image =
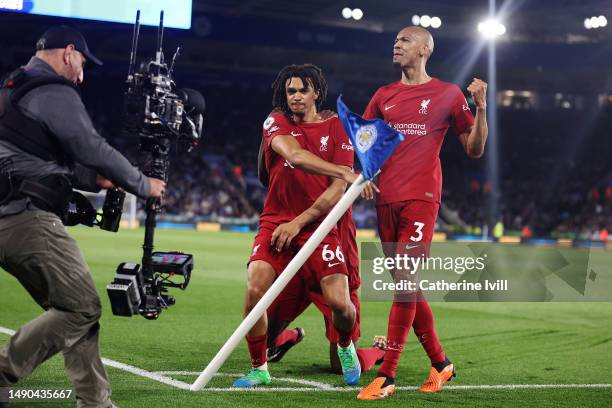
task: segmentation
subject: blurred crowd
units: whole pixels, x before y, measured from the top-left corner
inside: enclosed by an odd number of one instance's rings
[[[592,127],[579,136],[571,114],[564,121],[554,112],[539,116],[507,112],[500,115],[500,139],[498,156],[499,182],[496,188],[487,175],[487,159],[476,161],[467,158],[456,140],[447,140],[442,155],[444,174],[443,209],[437,229],[453,233],[492,233],[495,224],[501,222],[506,231],[514,231],[528,237],[533,236],[563,238],[600,239],[612,225],[612,169],[607,160],[612,152],[612,146],[607,129],[612,128],[609,116],[603,115],[595,120]],[[260,118],[248,119],[244,112],[234,109],[210,124],[201,149],[173,161],[167,206],[167,213],[183,215],[188,220],[216,220],[232,218],[254,223],[262,207],[266,192],[257,179],[257,154],[260,138]],[[359,199],[353,206],[355,223],[361,228],[376,228],[376,212],[373,203]],[[498,217],[490,218],[490,207],[497,205]]]
[[[500,109],[497,158],[488,151],[481,161],[467,158],[455,136],[449,132],[441,153],[444,180],[443,203],[438,229],[452,233],[490,233],[499,221],[506,230],[531,236],[594,239],[606,235],[612,224],[612,167],[609,163],[612,156],[612,112],[600,109],[590,112],[557,109],[544,111]],[[257,179],[257,155],[261,137],[261,126],[270,109],[268,85],[244,83],[231,87],[211,86],[204,90],[207,100],[203,138],[199,147],[190,153],[175,148],[172,156],[166,203],[165,217],[184,222],[211,221],[255,225],[267,192]],[[121,104],[110,102],[122,98],[123,84],[102,85],[92,81],[83,90],[83,98],[100,133],[135,162],[139,160],[137,141],[126,138],[121,131]],[[376,211],[373,203],[358,199],[354,205],[354,219],[359,228],[376,228]],[[497,184],[487,169],[492,167],[497,168]],[[230,89],[241,94],[240,98],[233,100],[228,93]],[[365,101],[350,101],[358,112]]]
[[[443,202],[457,213],[468,226],[488,226],[489,230],[500,220],[505,229],[520,232],[530,236],[578,239],[600,239],[601,234],[607,238],[607,232],[612,225],[611,209],[612,199],[612,167],[609,162],[612,152],[612,139],[609,134],[612,127],[612,116],[609,111],[599,111],[588,120],[584,120],[584,112],[548,112],[542,113],[500,112],[500,139],[498,156],[499,180],[497,188],[486,175],[486,165],[479,170],[470,169],[470,163],[455,160],[444,172],[450,176],[445,181],[445,191]],[[488,208],[493,205],[497,205],[499,217],[493,220],[487,218]]]
[[[581,113],[552,111],[544,112],[501,110],[499,117],[498,153],[495,161],[498,171],[498,184],[494,184],[487,170],[491,153],[477,161],[467,158],[456,138],[449,133],[441,154],[444,177],[443,204],[438,229],[452,233],[492,233],[494,226],[500,221],[505,230],[530,236],[595,239],[612,226],[612,167],[608,164],[612,153],[612,140],[609,136],[612,122],[610,113],[601,112],[593,117],[588,127],[579,120]],[[182,221],[217,221],[255,224],[267,192],[257,179],[257,154],[261,137],[261,124],[268,112],[265,105],[257,110],[237,107],[227,110],[213,106],[206,114],[204,135],[200,148],[190,153],[177,153],[172,156],[166,213]],[[359,228],[376,228],[375,204],[358,199],[354,206],[354,219]],[[93,116],[104,135],[120,135],[117,121],[110,124],[104,110],[96,111],[94,104]],[[110,137],[110,141],[123,151],[135,153],[135,140],[128,143],[119,137]],[[498,217],[491,217],[493,207]]]

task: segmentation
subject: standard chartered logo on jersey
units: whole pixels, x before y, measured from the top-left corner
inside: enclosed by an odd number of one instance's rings
[[[423,124],[415,123],[388,123],[395,130],[400,132],[405,135],[427,136],[426,124],[422,123]]]

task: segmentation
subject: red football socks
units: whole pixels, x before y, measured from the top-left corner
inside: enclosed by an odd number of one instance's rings
[[[446,357],[438,338],[434,323],[434,319],[432,311],[427,301],[421,296],[416,306],[416,313],[413,324],[414,331],[428,356],[432,364],[433,364],[445,361]]]
[[[338,331],[339,335],[338,345],[341,347],[345,348],[349,346],[351,344],[352,340],[351,333],[345,333]]]
[[[387,349],[383,363],[378,371],[383,375],[389,377],[394,378],[395,374],[400,358],[401,352],[405,343],[411,326],[414,320],[416,311],[416,301],[406,302],[397,302],[393,301],[389,317],[387,343]]]
[[[251,362],[252,367],[256,368],[265,364],[267,360],[266,335],[265,334],[261,336],[246,336]]]
[[[377,347],[373,347],[369,348],[356,348],[357,355],[361,366],[361,371],[364,372],[369,371],[375,364],[375,363],[385,355],[385,351]]]
[[[294,329],[286,329],[280,333],[277,337],[275,341],[275,346],[280,346],[288,342],[293,342],[294,344],[297,340],[298,336],[298,331]]]

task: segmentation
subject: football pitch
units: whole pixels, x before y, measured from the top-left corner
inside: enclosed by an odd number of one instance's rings
[[[179,250],[194,254],[195,268],[187,291],[173,290],[178,303],[162,313],[158,321],[148,321],[140,317],[125,318],[112,315],[105,288],[120,262],[140,262],[143,230],[124,230],[116,234],[79,227],[70,230],[78,241],[93,274],[103,305],[101,348],[113,389],[113,401],[120,407],[241,407],[306,406],[312,407],[381,405],[388,406],[483,406],[532,406],[543,407],[610,406],[612,399],[612,302],[520,303],[432,303],[439,335],[446,352],[457,368],[457,376],[441,393],[430,395],[416,391],[428,375],[429,362],[414,334],[410,334],[398,371],[396,385],[400,388],[390,400],[375,402],[358,401],[356,397],[359,388],[343,386],[342,377],[329,372],[328,351],[322,316],[313,306],[293,324],[305,328],[306,338],[278,363],[269,365],[273,380],[272,386],[252,390],[235,390],[230,387],[236,376],[248,369],[249,361],[245,342],[235,351],[206,389],[196,393],[186,390],[241,321],[246,275],[245,263],[250,251],[253,235],[227,232],[207,233],[188,230],[157,230],[156,250]],[[8,340],[8,334],[39,314],[40,309],[13,277],[3,271],[0,275],[0,346]],[[71,388],[63,368],[63,359],[60,354],[46,362],[31,376],[18,384],[18,388]],[[385,302],[363,302],[361,346],[369,346],[373,336],[386,333],[389,304]],[[600,273],[612,267],[612,252],[592,251],[589,267]],[[63,407],[70,403],[21,403],[14,406]],[[365,386],[375,377],[375,371],[363,374],[360,385]]]

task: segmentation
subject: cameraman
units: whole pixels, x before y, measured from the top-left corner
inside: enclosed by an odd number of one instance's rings
[[[64,353],[65,369],[74,386],[78,407],[112,407],[110,386],[99,353],[99,324],[101,305],[92,276],[74,239],[70,237],[61,222],[73,187],[90,191],[118,186],[142,198],[163,196],[165,188],[164,181],[146,177],[97,133],[75,87],[82,82],[85,63],[103,64],[90,52],[82,34],[68,26],[50,28],[37,43],[37,52],[26,65],[9,75],[0,89],[0,266],[14,276],[45,311],[42,315],[21,327],[0,352],[0,387],[10,386],[28,375],[40,364],[60,351]]]

